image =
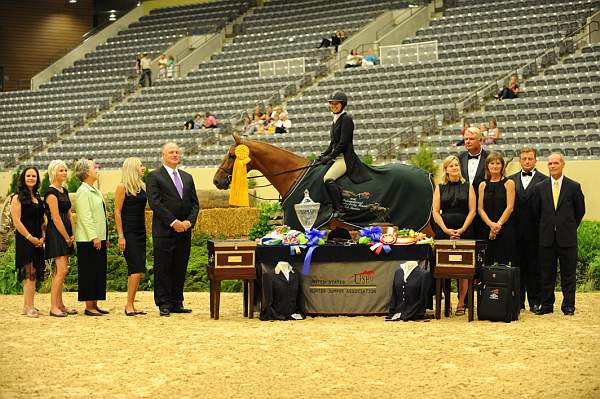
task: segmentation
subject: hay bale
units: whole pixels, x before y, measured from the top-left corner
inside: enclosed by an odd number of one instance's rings
[[[237,238],[246,236],[254,224],[258,221],[260,210],[257,208],[247,208],[224,208],[202,209],[199,215],[198,220],[194,229],[195,232],[203,232],[213,237],[218,237],[223,236],[227,238]]]
[[[229,202],[230,190],[222,190],[213,189],[209,190],[197,190],[197,194],[201,208],[203,209],[222,208],[230,208]],[[249,189],[249,207],[256,207],[257,200],[251,195],[256,195],[256,189]]]

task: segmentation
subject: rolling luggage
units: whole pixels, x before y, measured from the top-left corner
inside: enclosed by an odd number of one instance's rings
[[[510,322],[514,320],[518,320],[520,312],[520,268],[503,265],[494,265],[492,266],[482,266],[479,271],[479,278],[480,282],[477,294],[477,315],[479,320],[501,321]]]

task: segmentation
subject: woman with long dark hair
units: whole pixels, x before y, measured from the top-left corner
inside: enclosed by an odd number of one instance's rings
[[[36,286],[36,281],[44,280],[44,253],[45,229],[43,204],[38,192],[40,185],[39,171],[34,166],[29,166],[22,171],[19,177],[17,185],[17,192],[11,200],[11,216],[15,227],[16,245],[15,263],[21,280],[23,281],[24,303],[22,314],[31,317],[38,317],[39,313],[34,304],[34,298]]]

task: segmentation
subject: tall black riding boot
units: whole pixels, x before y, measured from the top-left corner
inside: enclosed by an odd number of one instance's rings
[[[335,180],[326,180],[325,183],[326,190],[331,200],[332,206],[334,212],[333,217],[340,218],[344,215],[342,200],[342,195],[341,190]]]

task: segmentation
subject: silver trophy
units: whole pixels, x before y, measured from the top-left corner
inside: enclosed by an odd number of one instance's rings
[[[295,212],[301,225],[302,225],[306,232],[310,231],[316,221],[320,207],[320,203],[315,202],[310,198],[308,190],[304,190],[304,197],[300,203],[294,205]]]

